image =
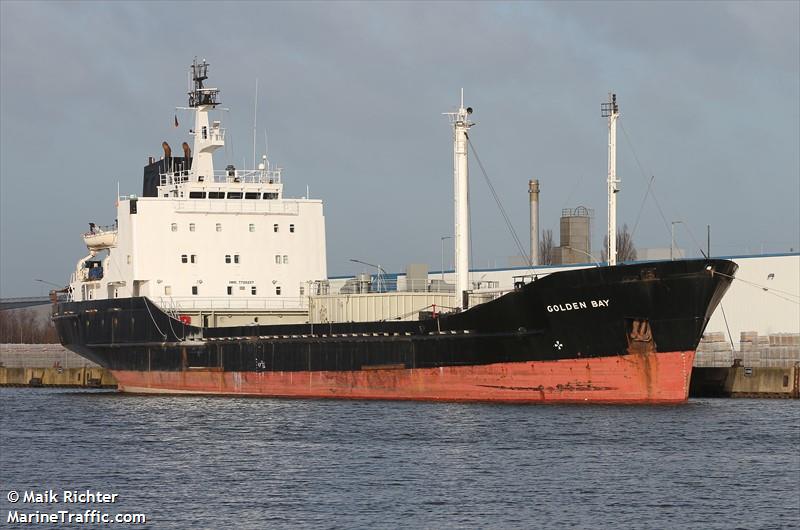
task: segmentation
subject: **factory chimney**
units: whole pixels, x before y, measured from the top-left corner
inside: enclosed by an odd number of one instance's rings
[[[539,247],[539,183],[538,179],[531,179],[529,183],[530,217],[530,255],[531,265],[535,266],[540,264]]]

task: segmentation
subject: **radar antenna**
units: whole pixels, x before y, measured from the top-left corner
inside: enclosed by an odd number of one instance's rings
[[[210,106],[215,107],[220,103],[216,100],[220,89],[214,88],[208,88],[204,87],[204,81],[208,78],[207,73],[209,64],[204,60],[200,64],[195,57],[191,67],[191,72],[193,85],[188,92],[189,98],[189,106],[193,108],[201,106]]]

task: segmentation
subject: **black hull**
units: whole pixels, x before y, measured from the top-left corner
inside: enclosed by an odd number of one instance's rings
[[[52,317],[64,346],[112,371],[171,372],[202,368],[231,372],[332,372],[370,370],[377,367],[422,368],[451,367],[602,357],[634,353],[695,351],[709,318],[728,287],[738,266],[727,260],[682,260],[573,270],[548,275],[499,298],[460,313],[446,314],[429,320],[354,323],[251,326],[202,328],[186,325],[164,313],[145,297],[56,303]]]

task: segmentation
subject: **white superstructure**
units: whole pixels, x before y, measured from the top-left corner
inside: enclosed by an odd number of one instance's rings
[[[256,312],[307,310],[307,298],[315,281],[327,279],[325,229],[322,200],[284,198],[281,169],[271,165],[265,155],[257,169],[242,170],[229,166],[223,171],[213,170],[213,152],[225,145],[225,130],[217,120],[209,121],[209,114],[218,104],[218,89],[204,87],[208,64],[194,62],[191,67],[192,83],[187,110],[194,112],[193,153],[184,142],[184,157],[172,157],[168,144],[164,143],[165,157],[146,166],[143,196],[130,195],[117,197],[117,221],[114,226],[102,228],[94,226],[83,236],[90,254],[77,263],[70,285],[73,301],[144,296],[168,310],[198,313],[225,310],[251,310]]]

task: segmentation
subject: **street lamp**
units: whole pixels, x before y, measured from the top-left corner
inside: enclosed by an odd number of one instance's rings
[[[440,238],[441,242],[441,284],[439,290],[443,290],[444,280],[444,241],[448,239],[452,239],[452,236],[443,236]]]
[[[46,284],[59,288],[61,288],[64,286],[55,283],[40,279],[34,279],[34,281],[40,282]]]
[[[575,248],[568,246],[564,246],[561,248],[565,248],[574,251],[579,252],[587,256],[599,267],[600,267],[600,265],[593,255],[583,250]]]
[[[683,224],[683,221],[677,220],[679,221],[671,221],[671,236],[670,259],[674,261],[675,245],[675,224]]]
[[[377,280],[376,278],[377,288],[378,292],[382,292],[381,288],[382,284],[385,284],[385,280],[383,278],[386,274],[386,272],[381,266],[365,262],[360,260],[354,259],[350,259],[349,261],[372,267],[378,270]]]

